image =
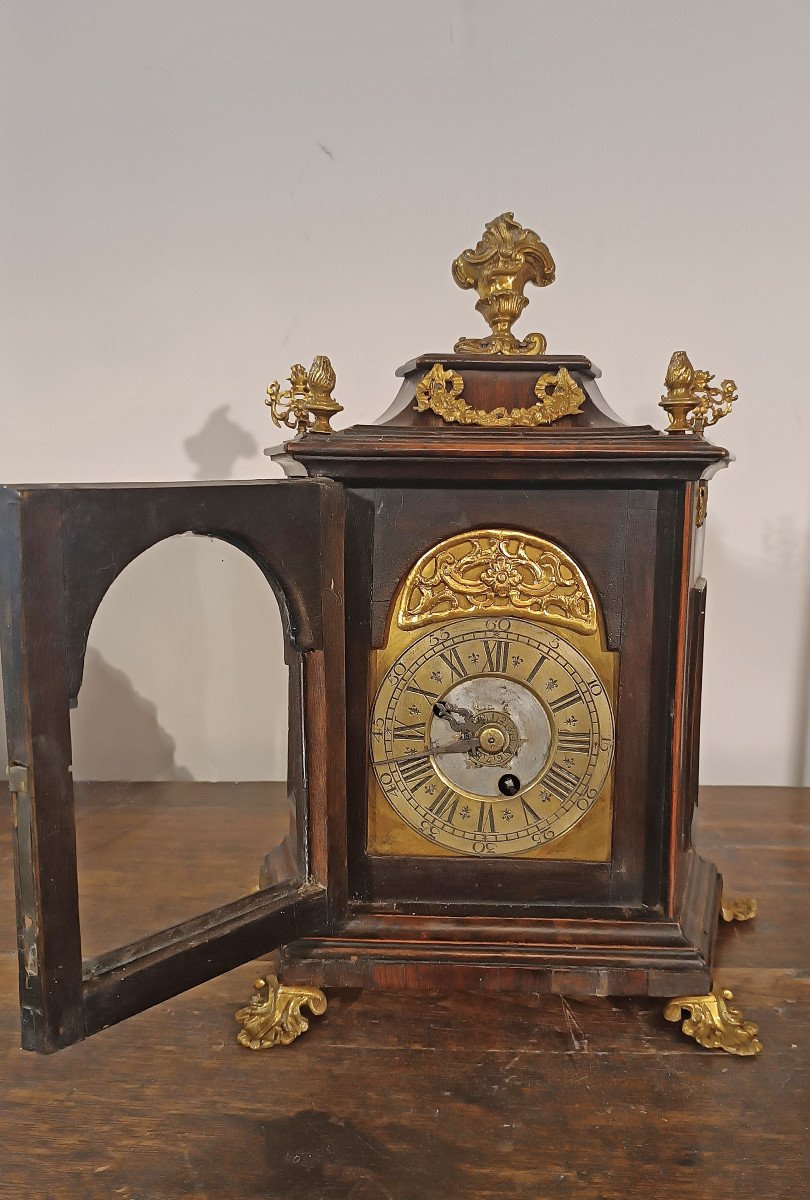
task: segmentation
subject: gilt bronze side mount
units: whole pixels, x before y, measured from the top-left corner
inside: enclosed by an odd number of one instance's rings
[[[702,433],[705,428],[714,424],[729,413],[737,395],[736,385],[732,379],[724,379],[719,388],[712,385],[713,375],[706,371],[694,369],[686,352],[681,350],[672,354],[665,380],[666,394],[660,399],[660,405],[667,412],[669,419],[668,434]]]
[[[328,357],[319,354],[314,360],[308,371],[299,363],[291,367],[289,378],[290,388],[282,392],[277,380],[268,386],[265,403],[270,407],[272,420],[279,427],[295,428],[297,436],[305,433],[328,434],[333,432],[330,425],[331,417],[344,409],[333,398],[331,394],[336,382],[335,372]]]

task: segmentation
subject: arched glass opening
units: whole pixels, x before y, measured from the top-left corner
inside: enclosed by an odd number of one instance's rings
[[[293,827],[287,796],[288,677],[278,603],[263,573],[247,555],[219,539],[189,535],[166,539],[139,556],[117,578],[101,602],[90,631],[82,685],[71,721],[83,955],[93,955],[171,926],[287,876],[291,856],[278,850]]]

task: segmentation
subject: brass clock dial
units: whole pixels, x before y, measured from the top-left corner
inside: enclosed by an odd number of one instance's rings
[[[585,655],[555,630],[518,618],[470,617],[436,625],[410,642],[383,675],[373,704],[370,739],[373,769],[383,794],[398,816],[427,840],[446,850],[481,857],[524,853],[562,837],[591,810],[608,778],[614,748],[614,714],[604,685]]]

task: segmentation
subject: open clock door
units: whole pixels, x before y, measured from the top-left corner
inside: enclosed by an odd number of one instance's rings
[[[25,1048],[45,1052],[59,1049],[299,937],[330,932],[344,916],[346,890],[343,599],[343,502],[341,488],[328,481],[305,479],[267,482],[2,488],[2,537],[0,541],[2,648],[14,830],[22,1041]],[[257,892],[93,959],[83,960],[80,930],[69,708],[79,694],[90,623],[107,589],[133,558],[165,538],[187,532],[214,536],[235,545],[255,561],[279,600],[291,678],[289,791],[297,834],[287,855],[292,877],[282,884],[268,868]]]

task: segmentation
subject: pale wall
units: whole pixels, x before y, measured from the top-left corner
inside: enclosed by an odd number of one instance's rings
[[[483,329],[469,297],[450,282],[449,261],[478,237],[485,220],[509,207],[547,240],[557,261],[558,283],[534,298],[521,328],[541,328],[552,351],[588,354],[602,367],[608,399],[629,422],[661,422],[657,401],[669,355],[676,348],[739,384],[740,402],[718,435],[739,460],[712,484],[706,565],[710,581],[702,774],[706,782],[796,783],[808,775],[808,656],[810,543],[806,366],[808,250],[807,61],[810,9],[806,3],[319,3],[42,1],[4,5],[2,44],[2,424],[0,478],[16,481],[160,480],[268,474],[260,447],[277,439],[262,403],[265,385],[295,362],[328,352],[336,365],[343,423],[370,420],[390,402],[398,363]],[[162,546],[123,579],[92,633],[93,712],[139,712],[148,772],[207,778],[283,774],[278,638],[253,566],[188,538],[176,551]],[[107,773],[127,758],[127,731],[101,739],[76,751],[82,774]],[[177,689],[177,667],[190,672],[191,689]]]

